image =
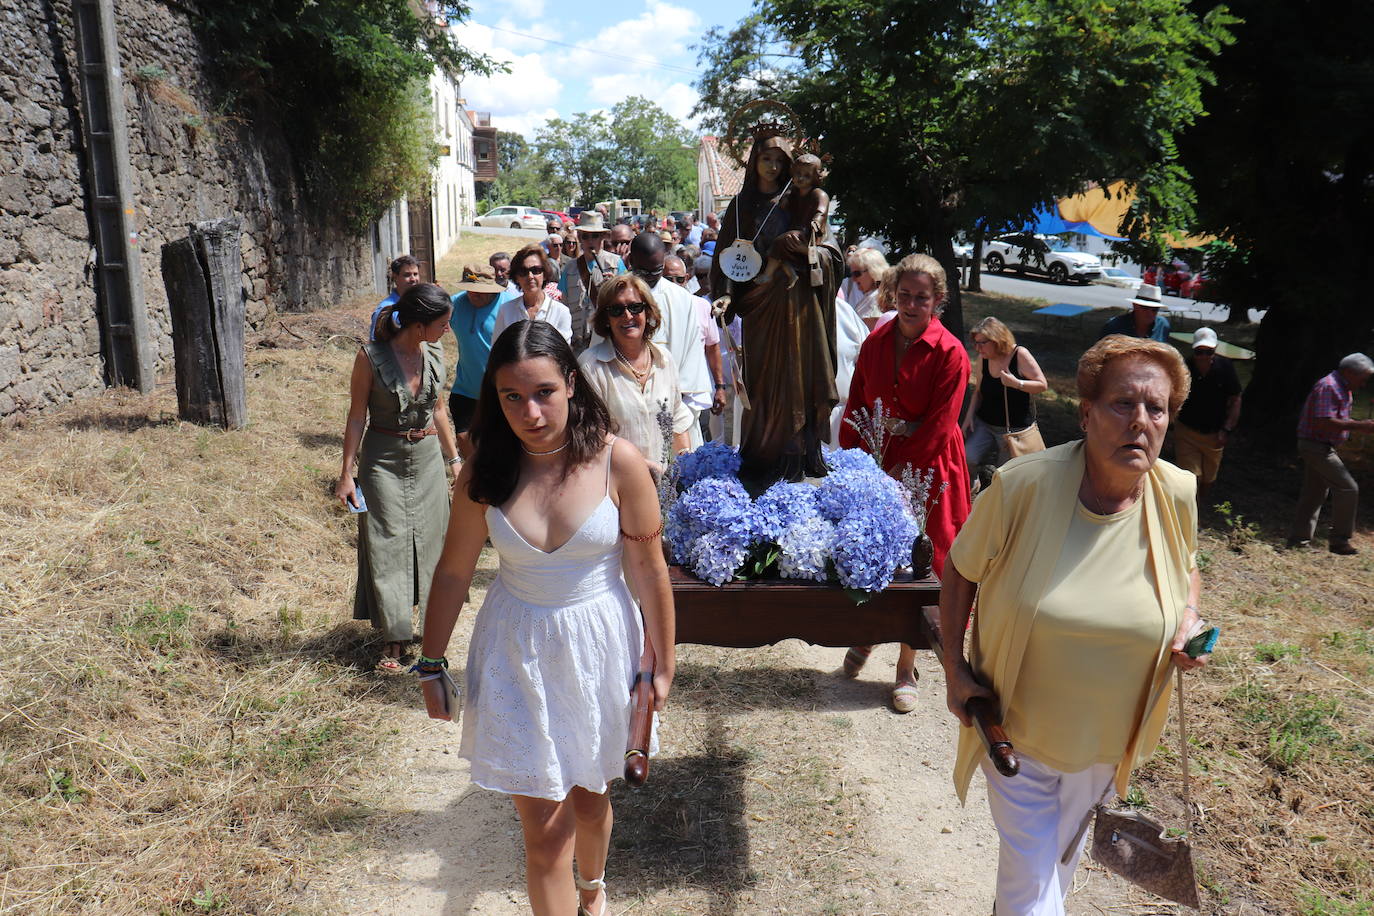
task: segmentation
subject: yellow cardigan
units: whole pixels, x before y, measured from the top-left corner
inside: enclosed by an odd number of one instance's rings
[[[1039,551],[1056,550],[1064,542],[1076,505],[1084,468],[1082,441],[1075,441],[1011,461],[996,472],[993,483],[975,502],[969,525],[982,513],[993,513],[978,522],[995,524],[1003,534],[979,581],[969,662],[981,678],[994,687],[1004,708],[1011,703],[1040,597],[1045,593],[1055,562],[1034,562]],[[1175,622],[1160,646],[1148,702],[1139,710],[1132,737],[1115,775],[1117,792],[1125,796],[1132,768],[1152,754],[1167,719],[1171,661],[1170,648],[1177,622],[1183,617],[1196,547],[1196,477],[1161,459],[1148,471],[1143,495],[1144,517],[1157,590],[1165,619]],[[960,727],[954,777],[956,790],[962,802],[984,749],[974,729]],[[957,537],[948,557],[962,573],[980,561],[967,555],[961,569],[959,541]]]

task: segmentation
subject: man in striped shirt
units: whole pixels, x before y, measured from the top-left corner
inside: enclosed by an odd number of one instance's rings
[[[1351,419],[1354,392],[1362,387],[1374,373],[1374,361],[1362,353],[1353,353],[1342,359],[1337,369],[1322,378],[1314,385],[1305,402],[1297,429],[1297,446],[1304,465],[1304,478],[1296,515],[1288,536],[1288,547],[1308,547],[1313,536],[1321,506],[1330,491],[1333,504],[1329,550],[1340,555],[1352,555],[1358,552],[1352,543],[1359,488],[1335,450],[1349,438],[1351,432],[1374,433],[1374,419]]]

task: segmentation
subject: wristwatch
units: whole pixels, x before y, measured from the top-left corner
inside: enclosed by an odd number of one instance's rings
[[[714,388],[718,390],[724,390],[729,388],[726,384],[717,382],[719,383],[715,383]]]

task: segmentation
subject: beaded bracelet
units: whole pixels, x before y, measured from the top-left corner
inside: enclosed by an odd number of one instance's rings
[[[650,534],[643,536],[636,536],[628,534],[621,529],[620,533],[622,537],[629,541],[638,542],[646,542],[658,538],[662,533],[664,529],[664,524],[660,520],[660,524],[656,530]]]
[[[417,657],[416,667],[425,666],[440,666],[446,669],[449,665],[445,655],[438,658],[430,658],[421,654]]]

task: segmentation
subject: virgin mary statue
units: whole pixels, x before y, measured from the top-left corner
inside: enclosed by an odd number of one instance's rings
[[[741,316],[743,332],[743,379],[750,406],[741,415],[741,478],[751,490],[760,490],[778,479],[794,481],[827,473],[820,446],[829,440],[829,416],[838,399],[836,387],[835,298],[844,261],[827,229],[823,238],[809,238],[809,231],[789,228],[791,153],[785,137],[761,135],[755,137],[747,162],[742,190],[729,205],[723,218],[712,265],[711,289],[726,291],[715,303],[725,309],[725,321]],[[726,278],[720,261],[736,240],[751,241],[758,254],[793,268],[767,270],[742,283]],[[809,262],[808,251],[815,250],[818,264]]]

